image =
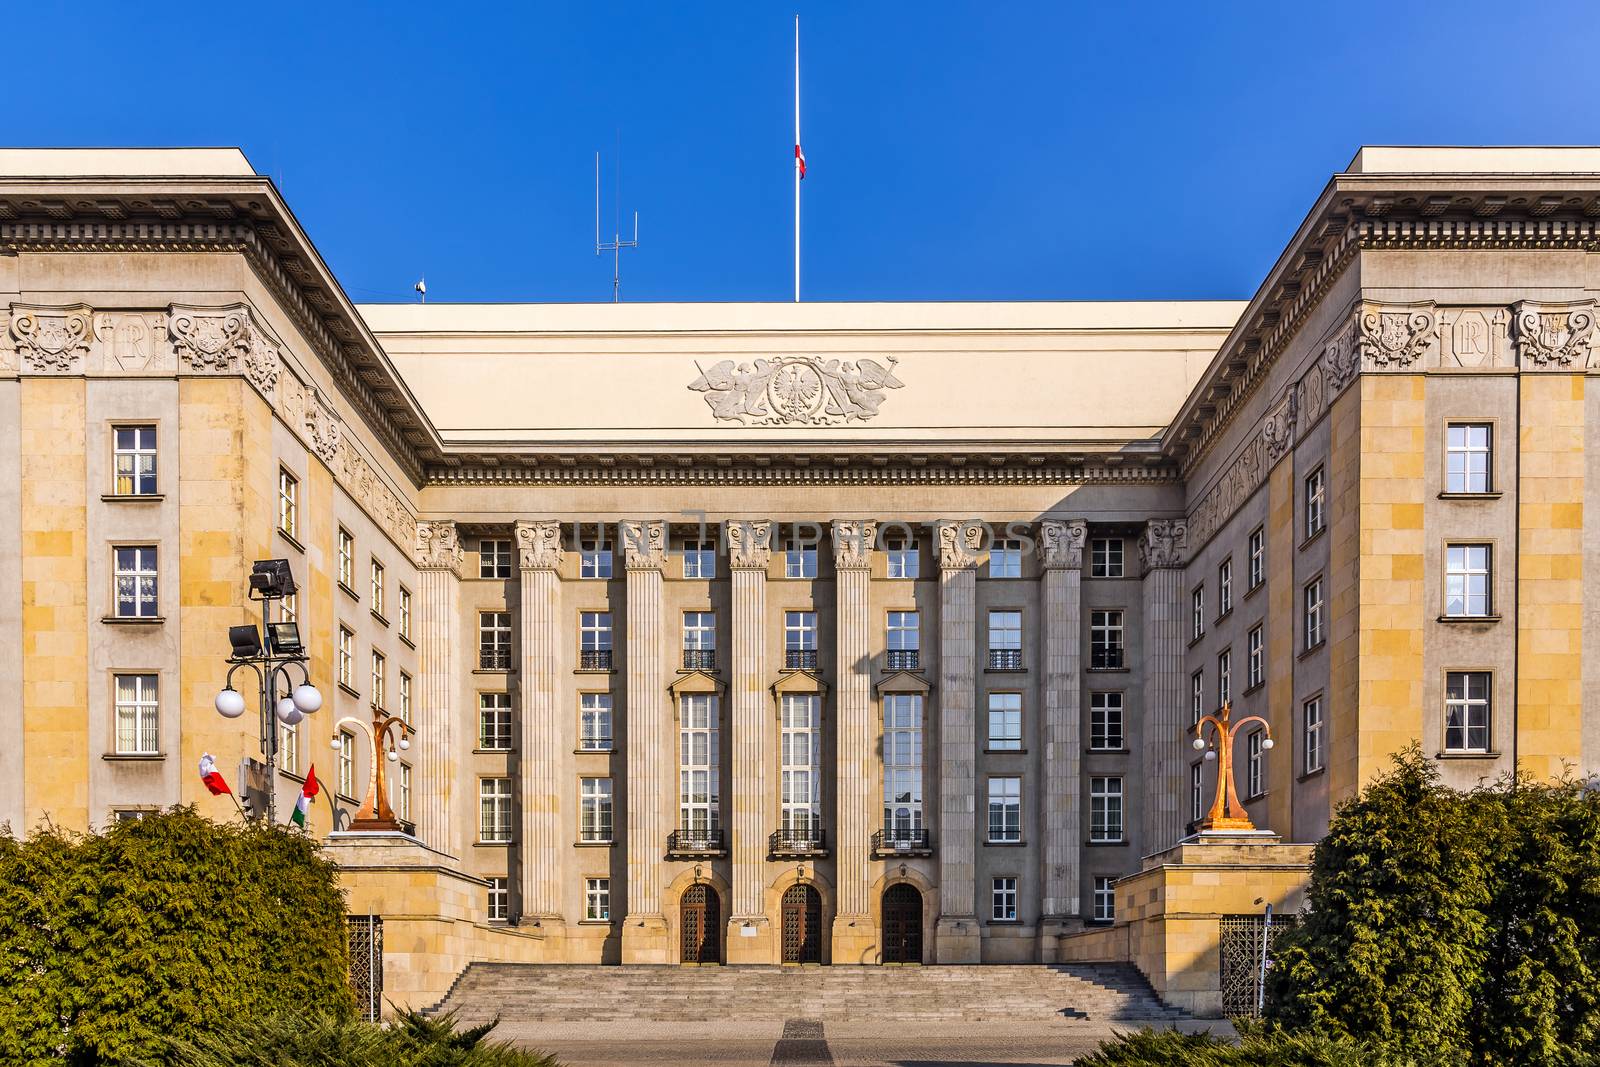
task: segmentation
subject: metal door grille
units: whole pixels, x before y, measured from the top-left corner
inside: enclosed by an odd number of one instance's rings
[[[785,892],[782,902],[782,962],[787,963],[821,963],[821,899],[815,889],[806,885],[794,885]]]
[[[350,980],[362,1018],[367,1021],[377,1021],[381,1016],[383,993],[383,919],[377,915],[352,915],[347,918],[349,939]]]
[[[1255,1017],[1259,1015],[1263,953],[1270,968],[1273,943],[1285,930],[1295,925],[1298,917],[1293,915],[1274,916],[1269,930],[1262,915],[1223,916],[1219,920],[1219,944],[1220,980],[1223,1015],[1230,1017]]]

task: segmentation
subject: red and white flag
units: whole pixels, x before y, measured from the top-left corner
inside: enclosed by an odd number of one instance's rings
[[[806,160],[800,145],[796,143],[794,151],[798,169],[799,178],[803,180],[806,174]]]
[[[212,795],[232,795],[230,788],[216,767],[213,757],[208,753],[202,755],[199,764],[199,771],[202,783],[206,786]]]

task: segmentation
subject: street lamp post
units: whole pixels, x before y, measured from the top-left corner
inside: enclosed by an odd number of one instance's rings
[[[1260,715],[1250,715],[1236,721],[1231,721],[1231,702],[1227,702],[1217,714],[1203,716],[1193,726],[1196,735],[1192,743],[1194,750],[1207,750],[1207,743],[1203,736],[1203,728],[1209,723],[1216,733],[1215,749],[1205,751],[1205,760],[1217,760],[1217,782],[1215,799],[1207,815],[1199,823],[1199,831],[1254,831],[1255,827],[1239,800],[1233,776],[1232,747],[1238,729],[1252,722],[1260,723],[1267,736],[1262,740],[1262,748],[1269,750],[1273,747],[1269,724]]]
[[[357,831],[398,831],[402,828],[389,802],[385,763],[398,761],[399,751],[409,749],[413,729],[400,717],[387,714],[374,705],[370,725],[352,716],[345,716],[336,723],[331,742],[336,751],[343,751],[342,727],[353,726],[367,733],[370,743],[369,787],[364,802],[351,821],[351,829]],[[388,742],[387,754],[381,751]]]
[[[260,632],[253,624],[230,627],[229,638],[232,649],[225,686],[215,699],[216,710],[225,718],[235,719],[242,715],[246,706],[245,698],[231,685],[235,671],[247,666],[257,674],[260,703],[260,745],[266,761],[266,817],[269,825],[276,825],[276,784],[278,737],[275,720],[293,726],[322,706],[322,694],[309,682],[308,657],[294,621],[271,621],[270,605],[296,593],[296,587],[287,559],[255,561],[249,581],[249,599],[261,601],[262,621]],[[294,685],[291,668],[300,669],[300,685]]]

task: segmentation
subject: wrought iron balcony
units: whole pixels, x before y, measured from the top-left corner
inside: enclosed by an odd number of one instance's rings
[[[718,829],[676,829],[669,834],[667,845],[667,858],[690,858],[726,855],[724,831]]]
[[[708,671],[716,669],[716,651],[712,649],[683,649],[683,669]]]
[[[511,666],[511,654],[509,646],[480,646],[479,661],[479,669],[488,670],[508,670]]]
[[[907,650],[889,650],[886,654],[886,668],[891,671],[914,671],[920,669],[920,651],[915,649]]]
[[[1090,668],[1107,669],[1121,669],[1124,665],[1124,651],[1121,645],[1092,645]]]
[[[927,856],[933,854],[928,830],[893,827],[888,827],[874,833],[871,841],[873,857],[914,856]]]
[[[787,649],[785,655],[785,668],[792,670],[815,670],[818,665],[818,651],[814,649]]]
[[[988,669],[998,671],[1019,671],[1023,669],[1023,657],[1021,649],[990,649],[988,655]]]
[[[582,649],[579,656],[579,668],[583,670],[611,670],[613,662],[612,657],[613,653],[611,649]]]
[[[788,858],[826,856],[826,841],[825,832],[819,825],[808,828],[782,829],[773,832],[769,837],[769,858]]]

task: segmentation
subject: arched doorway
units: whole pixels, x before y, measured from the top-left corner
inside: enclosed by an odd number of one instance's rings
[[[719,898],[713,887],[703,883],[698,883],[685,890],[680,903],[681,962],[685,964],[716,964],[721,962],[720,949],[720,934],[721,928]]]
[[[915,886],[902,882],[890,886],[883,895],[882,912],[883,963],[905,963],[920,964],[922,960],[922,896]]]
[[[798,883],[788,888],[783,895],[781,907],[782,921],[782,962],[786,964],[821,963],[822,909],[820,895],[812,885]]]

